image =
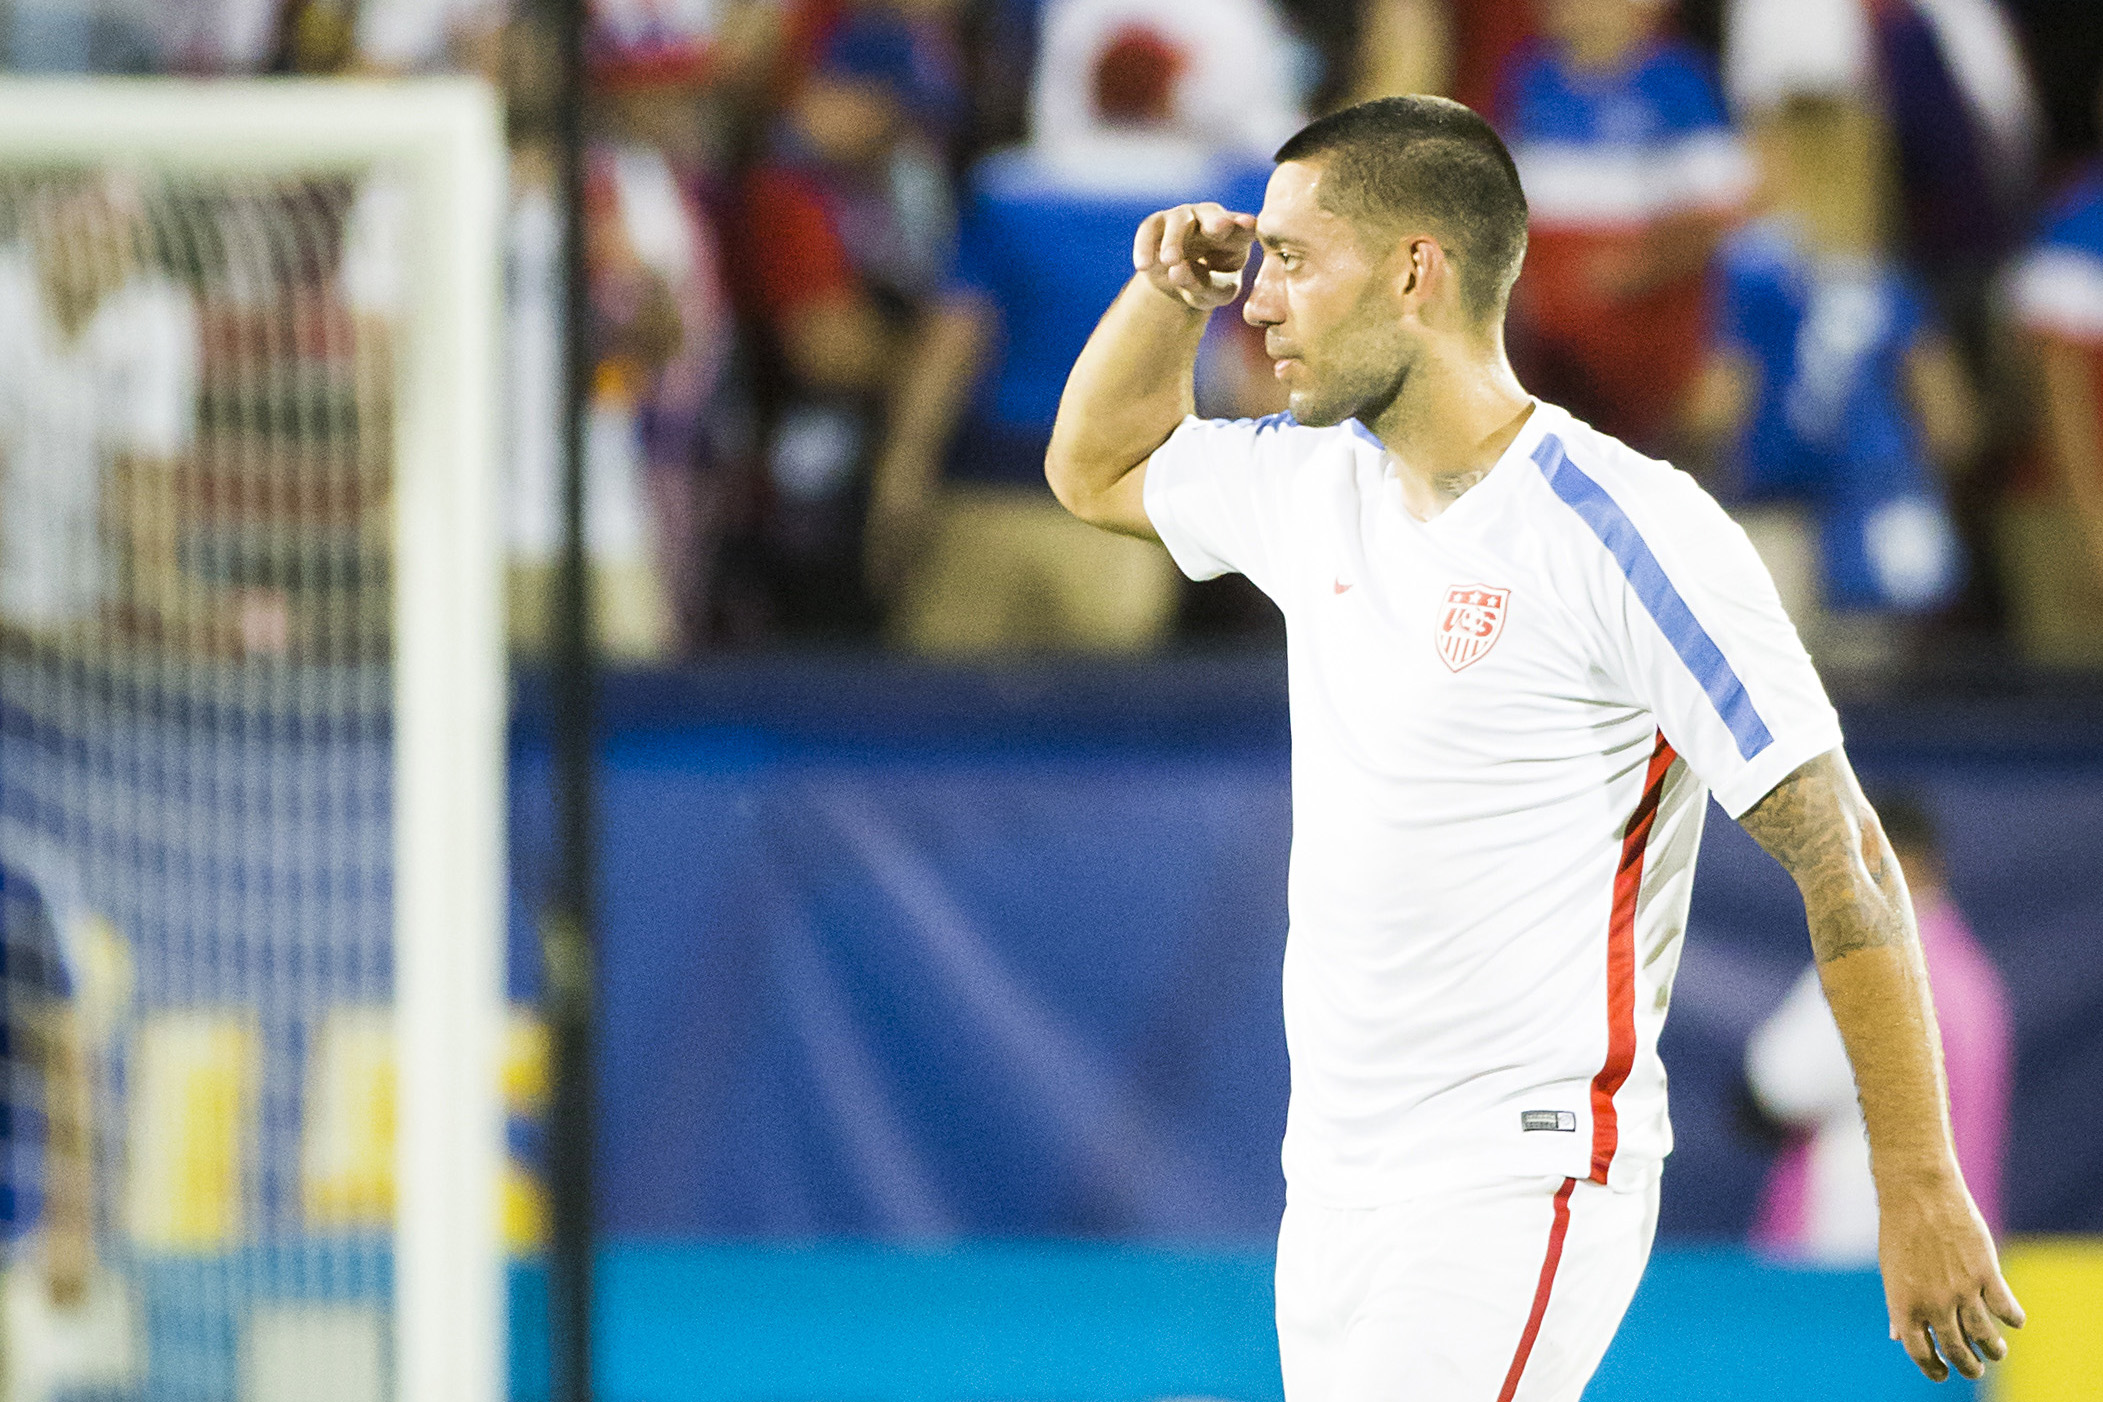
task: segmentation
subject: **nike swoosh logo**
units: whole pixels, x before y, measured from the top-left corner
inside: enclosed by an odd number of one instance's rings
[[[1350,590],[1354,585],[1338,579],[1333,584],[1334,593],[1340,595]]]

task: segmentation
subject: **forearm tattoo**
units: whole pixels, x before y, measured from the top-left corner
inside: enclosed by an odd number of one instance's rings
[[[1805,763],[1740,818],[1741,825],[1788,870],[1803,895],[1814,953],[1820,964],[1865,949],[1906,943],[1914,937],[1903,876],[1880,825],[1837,749]]]

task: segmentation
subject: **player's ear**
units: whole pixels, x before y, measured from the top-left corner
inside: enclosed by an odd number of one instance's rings
[[[1442,253],[1436,242],[1427,236],[1417,235],[1406,239],[1397,250],[1395,274],[1397,292],[1401,297],[1421,300],[1428,292],[1434,280],[1438,265],[1442,260]]]

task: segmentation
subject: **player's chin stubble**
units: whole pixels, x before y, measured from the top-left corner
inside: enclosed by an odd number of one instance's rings
[[[1289,394],[1289,405],[1296,422],[1311,427],[1329,427],[1353,418],[1371,428],[1389,405],[1393,403],[1408,375],[1408,365],[1391,360],[1379,368],[1366,368],[1349,371],[1330,370],[1313,376],[1314,382]]]
[[[1414,347],[1399,326],[1390,324],[1384,315],[1354,317],[1330,337],[1319,369],[1303,360],[1309,381],[1288,396],[1295,421],[1311,427],[1330,427],[1354,418],[1371,429],[1402,391],[1414,358]]]

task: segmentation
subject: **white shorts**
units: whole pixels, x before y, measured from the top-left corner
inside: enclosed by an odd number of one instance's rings
[[[1288,1204],[1281,1227],[1276,1274],[1277,1322],[1287,1402],[1577,1402],[1618,1327],[1647,1263],[1657,1220],[1658,1190],[1655,1175],[1646,1191],[1617,1192],[1587,1180],[1531,1177],[1503,1179],[1377,1208],[1344,1209]]]

